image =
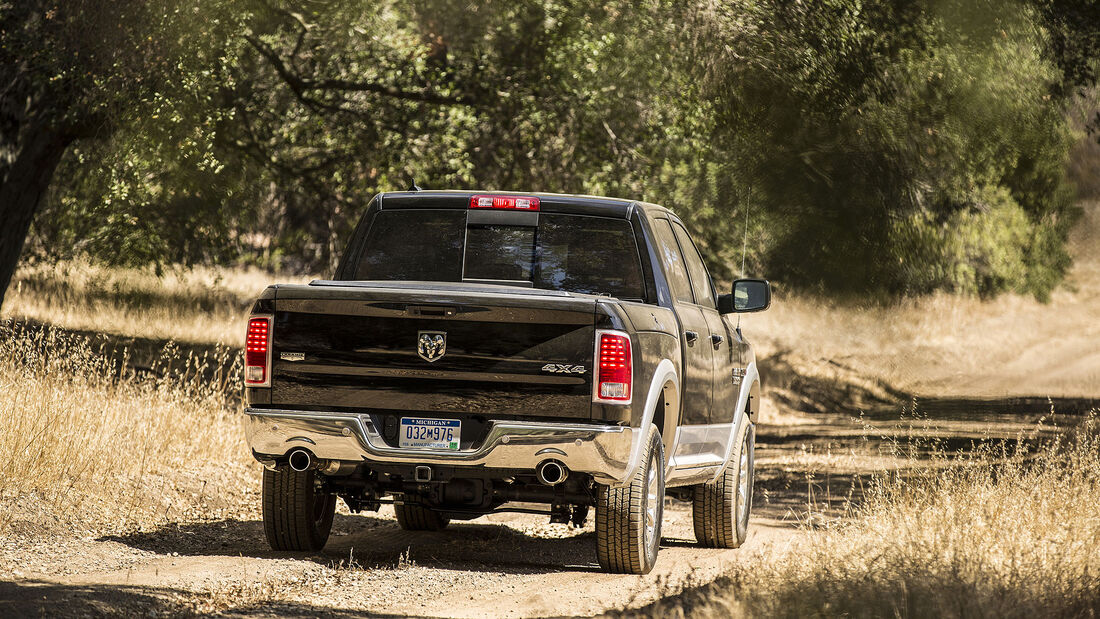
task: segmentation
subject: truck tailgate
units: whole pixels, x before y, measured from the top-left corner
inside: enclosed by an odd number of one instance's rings
[[[280,287],[276,295],[273,335],[272,406],[308,410],[391,411],[531,417],[589,418],[591,411],[595,298],[559,292],[488,286],[364,282],[347,285],[330,284]]]

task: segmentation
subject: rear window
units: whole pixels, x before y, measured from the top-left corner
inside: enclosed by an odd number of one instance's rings
[[[366,245],[355,274],[355,280],[388,280],[437,281],[442,273],[462,263],[464,213],[452,210],[396,211],[380,211],[372,222],[366,240]]]
[[[536,239],[538,230],[534,227],[525,226],[469,225],[466,230],[466,243],[463,279],[486,280],[502,280],[518,282],[534,282],[533,276],[537,261]]]
[[[624,299],[643,299],[645,295],[639,254],[632,227],[627,220],[589,216],[541,213],[536,226],[466,224],[466,211],[410,209],[379,212],[372,222],[354,278],[358,280],[403,280],[448,282],[471,281],[509,283],[539,288],[591,294],[603,294]]]

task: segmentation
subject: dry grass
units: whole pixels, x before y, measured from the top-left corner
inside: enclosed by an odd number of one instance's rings
[[[998,397],[1011,395],[1095,397],[1100,389],[1100,321],[1096,310],[1100,305],[1100,203],[1084,204],[1085,217],[1070,241],[1075,263],[1065,286],[1054,293],[1047,305],[1027,296],[1006,295],[991,301],[942,294],[906,299],[893,306],[851,306],[809,297],[780,295],[768,312],[744,317],[745,332],[757,342],[762,357],[784,352],[795,356],[801,370],[828,375],[837,363],[865,376],[883,379],[900,388],[927,396],[950,395]]]
[[[18,270],[4,299],[3,312],[4,317],[26,318],[69,329],[103,332],[126,336],[239,346],[242,339],[244,320],[256,296],[271,283],[301,283],[310,281],[307,277],[274,275],[257,270],[196,268],[191,270],[171,270],[161,277],[146,269],[109,268],[81,262],[67,262],[54,265],[28,265]]]
[[[0,327],[0,452],[10,456],[0,460],[0,531],[11,528],[31,534],[48,531],[53,525],[82,526],[99,531],[198,518],[225,517],[256,510],[255,500],[241,501],[241,493],[254,492],[254,466],[244,442],[239,411],[239,351],[246,316],[256,295],[272,282],[308,282],[308,278],[275,276],[255,270],[176,269],[159,278],[149,270],[108,268],[79,262],[29,266],[20,268],[5,298],[3,316],[17,319]],[[118,338],[85,337],[70,330],[140,338],[141,349],[132,349],[135,358],[119,360]],[[21,327],[26,318],[48,325],[43,329]],[[158,355],[155,340],[170,340]],[[198,349],[209,351],[202,358],[186,351]]]
[[[931,462],[911,459],[908,470],[877,475],[861,505],[852,507],[851,517],[820,528],[807,527],[802,537],[788,548],[747,557],[718,581],[648,607],[638,614],[650,616],[735,616],[986,617],[1097,616],[1100,606],[1100,428],[1094,416],[1074,432],[1055,439],[1035,451],[999,445],[960,456],[940,453]]]
[[[0,530],[12,526],[34,530],[49,523],[94,524],[125,527],[198,515],[216,515],[227,508],[225,491],[239,489],[249,460],[240,425],[239,405],[230,400],[238,393],[239,362],[236,352],[225,348],[219,357],[202,359],[182,355],[169,344],[157,365],[145,377],[118,371],[107,355],[92,349],[88,339],[51,329],[32,330],[16,327],[0,331],[0,451]]]

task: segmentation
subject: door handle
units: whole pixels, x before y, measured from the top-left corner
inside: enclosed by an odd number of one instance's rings
[[[720,346],[724,339],[723,335],[713,334],[712,333],[711,338],[712,343],[716,349]]]
[[[690,345],[697,341],[698,337],[698,333],[694,331],[685,331],[685,336],[686,342]]]

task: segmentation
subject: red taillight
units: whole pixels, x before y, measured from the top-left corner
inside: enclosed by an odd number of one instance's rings
[[[540,201],[538,197],[520,196],[480,195],[476,195],[470,198],[469,208],[481,208],[504,209],[535,211],[539,210]]]
[[[270,362],[271,318],[253,318],[249,320],[246,338],[245,359],[245,384],[255,386],[263,386],[269,384]]]
[[[606,332],[600,333],[597,349],[597,373],[596,400],[606,400],[625,403],[631,401],[632,376],[631,345],[629,336]]]

